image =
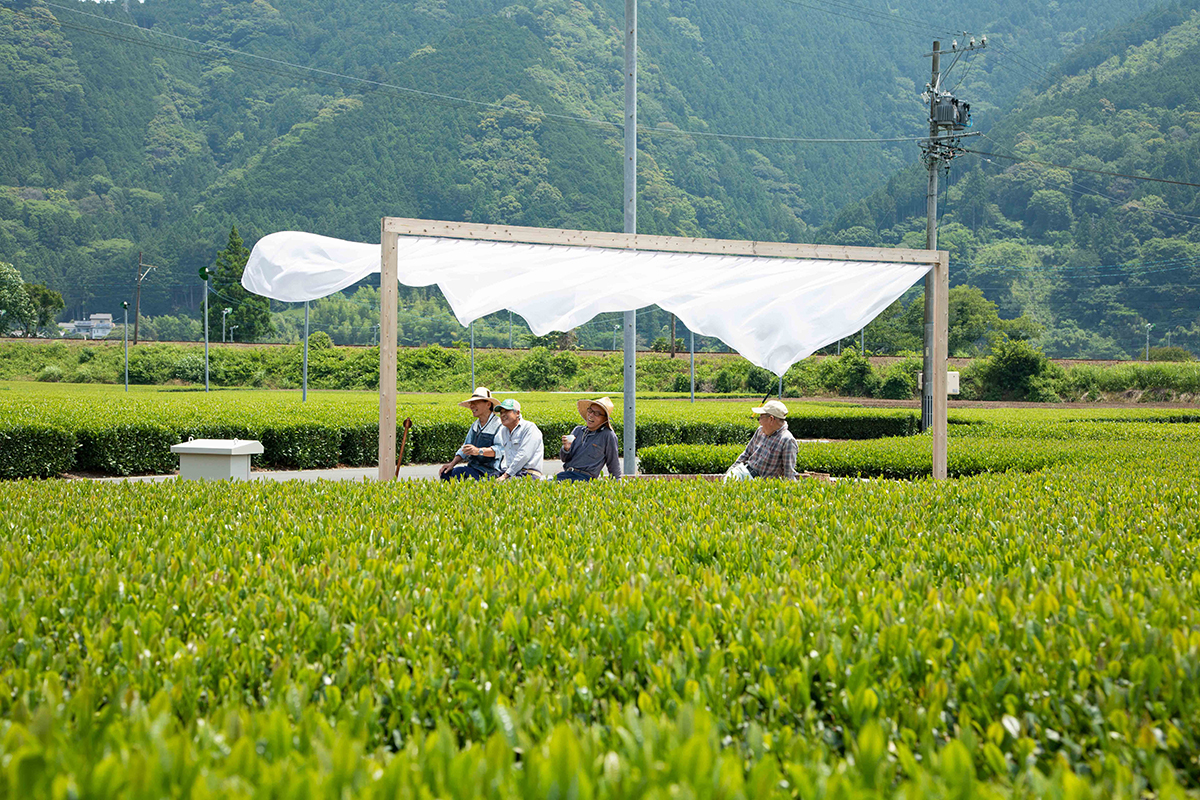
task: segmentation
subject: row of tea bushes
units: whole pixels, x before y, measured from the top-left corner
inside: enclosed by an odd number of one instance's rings
[[[169,446],[189,438],[233,438],[261,440],[266,451],[253,464],[287,469],[326,468],[338,465],[369,466],[376,463],[378,440],[378,397],[367,393],[313,393],[305,404],[293,395],[267,391],[214,393],[141,391],[127,394],[109,387],[86,387],[82,395],[57,387],[11,384],[0,396],[0,430],[23,430],[23,455],[10,458],[2,474],[7,477],[48,475],[78,469],[112,475],[171,472],[178,463]],[[639,403],[638,446],[683,442],[716,444],[747,441],[757,425],[748,403],[699,403],[656,400]],[[408,463],[445,463],[463,442],[473,417],[457,404],[458,396],[414,395],[400,397],[399,420],[413,419],[405,454]],[[918,421],[913,411],[798,404],[789,423],[798,437],[857,438],[904,434],[914,432]],[[536,421],[543,433],[546,457],[556,457],[561,437],[581,421],[573,398],[537,394],[522,402],[525,416]],[[66,431],[75,438],[74,452],[49,435],[52,430]],[[622,433],[619,411],[614,427]]]
[[[113,484],[23,481],[0,484],[0,778],[9,797],[291,796],[372,797],[1188,797],[1200,783],[1196,719],[1200,709],[1200,496],[1198,447],[1098,448],[1089,462],[952,481],[800,483],[602,482],[585,487],[544,484]]]
[[[910,480],[932,474],[932,442],[929,435],[857,442],[803,442],[798,446],[797,469],[843,477],[873,477]],[[982,473],[1015,471],[1030,472],[1051,465],[1081,458],[1092,448],[1081,447],[1081,443],[1042,440],[964,438],[950,440],[948,448],[947,472],[950,477],[960,477]],[[743,445],[662,445],[639,451],[640,468],[646,474],[718,474],[726,471],[744,449]]]

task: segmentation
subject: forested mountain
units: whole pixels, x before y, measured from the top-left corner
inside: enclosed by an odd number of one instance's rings
[[[408,0],[276,0],[116,3],[4,0],[0,13],[0,258],[14,263],[26,278],[63,292],[68,315],[111,310],[131,297],[138,252],[158,267],[142,286],[142,313],[195,313],[203,291],[195,270],[211,265],[235,224],[248,244],[274,230],[294,228],[360,240],[375,239],[381,215],[617,230],[621,227],[621,0]],[[640,232],[803,241],[841,236],[876,212],[855,204],[918,156],[914,142],[817,144],[780,139],[813,138],[879,139],[922,135],[925,115],[919,96],[930,67],[924,53],[945,28],[989,34],[990,48],[959,68],[959,91],[990,124],[1015,102],[1028,114],[1051,97],[1036,94],[1052,81],[1042,65],[1127,46],[1149,23],[1135,20],[1153,1],[960,2],[948,18],[941,4],[917,0],[899,6],[841,3],[642,0],[639,12],[640,121],[639,228]],[[909,198],[892,190],[898,209],[883,228],[896,229]],[[962,224],[952,186],[947,221]],[[1098,82],[1113,81],[1097,59]],[[1081,100],[1091,87],[1068,90]]]
[[[1150,346],[1173,344],[1200,353],[1200,189],[1200,167],[1200,3],[1191,0],[1163,7],[1108,34],[1062,62],[1050,87],[997,120],[983,138],[965,141],[966,147],[994,155],[968,155],[955,162],[943,197],[939,247],[951,251],[951,282],[979,287],[1007,315],[1027,314],[1046,329],[1038,341],[1051,357],[1122,358],[1140,355],[1149,337]],[[925,246],[926,172],[912,167],[894,176],[884,188],[843,210],[819,236],[844,242]],[[1141,181],[1140,176],[1175,182]]]

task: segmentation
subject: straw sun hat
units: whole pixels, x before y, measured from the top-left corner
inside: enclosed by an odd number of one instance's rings
[[[494,404],[492,392],[486,387],[476,387],[472,396],[465,400],[458,403],[459,406],[470,408],[472,402],[483,400],[488,401],[490,406]]]
[[[586,423],[587,417],[587,411],[590,406],[595,405],[599,406],[604,409],[606,419],[604,424],[610,425],[614,409],[614,405],[609,397],[604,397],[596,400],[581,399],[577,401],[577,408]]]

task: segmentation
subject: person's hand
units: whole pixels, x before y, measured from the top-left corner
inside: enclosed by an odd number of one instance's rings
[[[571,447],[571,443],[569,435],[562,435],[562,449],[565,451],[569,451]]]
[[[479,448],[473,445],[463,445],[462,450],[463,454],[469,456],[474,456],[479,455]]]
[[[453,467],[448,463],[441,466],[439,470],[439,477],[443,476]]]
[[[508,480],[510,476],[506,473],[502,473],[497,477],[497,482],[502,482]]]

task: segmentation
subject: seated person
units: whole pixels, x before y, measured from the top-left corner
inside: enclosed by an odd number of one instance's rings
[[[576,404],[586,424],[576,426],[570,434],[562,437],[563,444],[559,453],[564,469],[556,475],[555,480],[586,481],[599,477],[603,467],[607,466],[610,475],[617,478],[622,477],[622,469],[618,454],[618,440],[609,420],[614,407],[608,396],[597,400],[580,399]]]
[[[725,480],[737,480],[751,478],[777,477],[795,479],[798,445],[786,424],[787,407],[779,400],[770,400],[761,407],[753,408],[752,412],[758,415],[760,426],[755,432],[746,448],[725,474]]]
[[[503,462],[498,481],[504,481],[511,478],[522,477],[542,478],[544,448],[542,432],[535,424],[523,418],[519,401],[509,398],[495,405],[493,410],[499,417],[501,424],[497,441],[503,452]]]
[[[493,398],[490,390],[485,387],[477,387],[470,398],[457,404],[470,409],[475,418],[466,436],[465,443],[456,453],[452,461],[442,466],[439,471],[440,480],[468,479],[478,479],[498,476],[503,453],[496,440],[501,424],[499,417],[492,413]]]

